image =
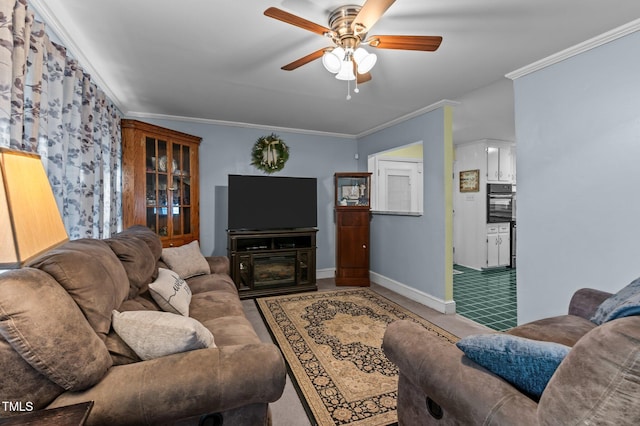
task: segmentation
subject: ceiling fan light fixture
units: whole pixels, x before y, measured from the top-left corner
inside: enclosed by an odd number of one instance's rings
[[[351,60],[341,61],[341,67],[338,73],[335,78],[339,80],[344,80],[351,81],[357,79],[354,73],[354,69],[353,64]]]
[[[377,60],[377,55],[372,53],[368,53],[364,48],[360,47],[356,49],[353,55],[354,59],[357,64],[357,70],[359,74],[364,74],[368,72],[372,69],[375,64]]]
[[[325,52],[322,57],[322,62],[325,68],[330,72],[334,74],[338,73],[340,71],[345,53],[343,48],[338,47],[330,51]]]
[[[275,7],[271,7],[265,10],[264,14],[269,17],[315,33],[331,40],[334,46],[319,49],[293,62],[282,67],[283,70],[291,71],[322,57],[323,66],[339,80],[347,81],[347,99],[351,99],[350,91],[351,81],[355,81],[354,93],[358,93],[358,85],[372,80],[369,72],[377,62],[377,54],[371,54],[364,49],[360,48],[360,44],[374,48],[431,52],[438,49],[442,41],[442,36],[394,35],[375,35],[369,36],[368,32],[396,0],[362,0],[363,5],[347,5],[339,7],[329,13],[329,27],[320,25]]]

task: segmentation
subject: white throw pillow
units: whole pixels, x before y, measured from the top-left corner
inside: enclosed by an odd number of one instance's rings
[[[192,297],[192,293],[186,281],[179,276],[176,272],[163,268],[158,268],[158,277],[154,282],[149,284],[149,289],[152,297],[164,311],[182,315],[189,316],[189,305]]]
[[[181,278],[186,279],[191,277],[210,273],[210,267],[207,261],[200,251],[199,242],[196,240],[188,244],[178,247],[163,248],[162,253],[162,259],[170,269],[178,273]]]
[[[112,324],[115,331],[134,352],[143,360],[148,360],[176,353],[211,347],[215,347],[214,338],[210,331],[199,322],[192,318],[161,311],[135,311],[119,312],[115,310],[112,313]]]

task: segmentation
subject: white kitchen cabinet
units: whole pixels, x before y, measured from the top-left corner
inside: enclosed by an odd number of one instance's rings
[[[487,146],[487,182],[511,182],[514,180],[513,171],[513,160],[510,147]]]
[[[510,247],[510,224],[508,223],[487,224],[487,268],[495,267],[508,266],[510,263],[511,252]]]

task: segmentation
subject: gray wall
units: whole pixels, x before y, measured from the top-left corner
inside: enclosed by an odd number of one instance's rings
[[[422,292],[445,300],[445,215],[444,182],[444,110],[441,108],[361,138],[358,142],[359,162],[360,170],[367,171],[367,155],[419,141],[423,141],[424,153],[424,215],[419,217],[386,215],[374,215],[371,225],[370,258],[372,271]]]
[[[226,194],[229,174],[244,174],[263,175],[264,173],[250,165],[252,148],[259,137],[271,134],[273,130],[218,125],[169,120],[141,119],[144,121],[202,137],[200,149],[200,181],[201,203],[200,209],[201,247],[204,254],[226,255]],[[292,133],[275,131],[290,148],[290,157],[283,170],[273,176],[290,176],[315,177],[318,181],[318,204],[317,269],[335,268],[335,228],[333,216],[333,174],[338,171],[353,171],[357,169],[357,162],[355,158],[357,143],[355,139]]]
[[[592,287],[615,292],[640,275],[640,188],[640,54],[640,31],[515,80],[515,111],[518,148],[517,166],[518,174],[518,323],[553,315],[565,314],[571,293],[582,287]]]

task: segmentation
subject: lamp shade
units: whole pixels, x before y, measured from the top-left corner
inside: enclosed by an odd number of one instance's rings
[[[345,53],[344,49],[341,47],[337,47],[329,52],[325,52],[323,55],[322,60],[324,67],[330,72],[335,74],[335,73],[339,72]]]
[[[341,80],[355,80],[354,68],[352,60],[341,61],[341,66],[340,71],[336,74],[335,78]]]
[[[0,148],[0,269],[10,269],[19,268],[42,253],[69,240],[51,188],[39,155]]]
[[[357,70],[359,74],[364,74],[368,72],[372,69],[375,64],[377,60],[377,55],[368,53],[364,48],[358,48],[354,53],[354,59],[358,65]]]

